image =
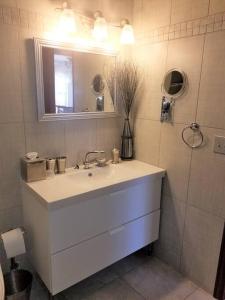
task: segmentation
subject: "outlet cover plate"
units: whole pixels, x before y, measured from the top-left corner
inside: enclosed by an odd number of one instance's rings
[[[225,137],[221,136],[215,136],[214,147],[214,152],[216,153],[225,154]]]

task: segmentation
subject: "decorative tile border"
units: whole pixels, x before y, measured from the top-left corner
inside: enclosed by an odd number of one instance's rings
[[[211,15],[206,17],[185,22],[174,24],[156,29],[146,33],[139,33],[137,39],[139,43],[154,43],[171,40],[187,37],[190,37],[218,31],[225,30],[225,12],[220,14]]]

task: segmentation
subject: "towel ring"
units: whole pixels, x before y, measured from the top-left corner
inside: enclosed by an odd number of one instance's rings
[[[200,125],[199,124],[194,122],[195,123],[192,123],[188,126],[185,127],[182,132],[182,139],[184,143],[188,146],[193,149],[195,148],[199,148],[203,143],[204,137],[200,129]],[[194,144],[192,145],[188,143],[185,139],[184,134],[186,130],[187,130],[190,129],[194,132],[198,132],[201,138],[200,142],[198,144]]]

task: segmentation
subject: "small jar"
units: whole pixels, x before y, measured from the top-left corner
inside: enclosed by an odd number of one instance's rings
[[[119,163],[120,159],[119,154],[120,153],[118,149],[116,148],[115,147],[112,151],[112,163],[115,164]]]

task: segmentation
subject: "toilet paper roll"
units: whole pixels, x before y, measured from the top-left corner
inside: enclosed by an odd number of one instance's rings
[[[26,252],[25,247],[24,239],[22,230],[20,228],[16,228],[16,229],[8,231],[9,232],[4,233],[1,235],[6,253],[8,259],[9,258],[15,257],[18,255],[22,254]]]

